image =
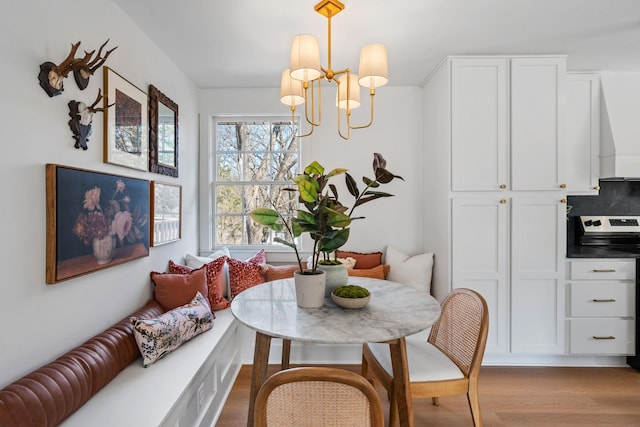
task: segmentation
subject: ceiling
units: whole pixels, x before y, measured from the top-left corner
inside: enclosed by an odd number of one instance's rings
[[[366,44],[381,43],[387,45],[389,62],[389,86],[419,86],[445,55],[520,54],[568,54],[568,69],[574,71],[640,71],[640,0],[342,0],[346,9],[332,19],[332,69],[351,67],[357,73],[359,49]],[[327,20],[313,10],[316,0],[113,0],[200,88],[253,87],[279,87],[281,70],[288,68],[290,42],[293,36],[302,33],[315,34],[320,40],[322,65],[327,66]]]

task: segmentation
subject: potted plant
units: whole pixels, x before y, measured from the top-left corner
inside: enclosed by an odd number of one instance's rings
[[[299,269],[296,277],[320,275],[324,273],[317,268],[322,254],[324,260],[330,260],[330,254],[340,248],[348,241],[351,222],[365,217],[353,217],[354,211],[358,206],[380,198],[394,196],[389,193],[378,191],[377,188],[397,178],[404,179],[386,170],[386,161],[380,153],[374,153],[373,166],[374,178],[362,177],[366,188],[361,192],[355,179],[348,173],[347,169],[337,168],[327,172],[321,164],[314,161],[304,168],[304,172],[293,178],[297,188],[288,188],[284,190],[298,192],[298,200],[304,209],[298,209],[296,216],[289,219],[275,209],[275,205],[271,202],[273,208],[259,208],[250,212],[250,216],[258,223],[278,232],[284,232],[288,238],[277,237],[273,240],[289,247],[295,251]],[[304,233],[309,233],[313,243],[311,254],[311,261],[304,269],[295,240]],[[329,183],[330,179],[344,174],[347,189],[355,199],[351,209],[339,200],[339,194],[335,185]]]

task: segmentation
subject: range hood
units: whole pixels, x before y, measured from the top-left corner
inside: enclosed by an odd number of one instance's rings
[[[609,178],[640,178],[640,73],[607,72],[600,75],[602,95],[601,100],[601,122],[600,177],[604,179]]]

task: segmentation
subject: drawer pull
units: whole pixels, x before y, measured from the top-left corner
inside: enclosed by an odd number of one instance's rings
[[[593,339],[598,340],[615,340],[615,337],[613,336],[593,336]]]
[[[594,269],[593,272],[598,273],[613,273],[617,271],[614,269]]]
[[[592,299],[592,302],[616,302],[616,300],[614,299]]]

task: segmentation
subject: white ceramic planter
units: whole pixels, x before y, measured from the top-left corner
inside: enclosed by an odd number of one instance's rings
[[[323,306],[325,297],[326,272],[318,269],[317,274],[303,274],[298,271],[294,271],[294,279],[297,305],[302,308],[318,308]]]
[[[326,278],[325,297],[329,298],[331,294],[337,287],[347,285],[348,281],[348,274],[346,266],[344,264],[334,265],[328,265],[318,264],[317,269],[322,270],[326,272]]]

